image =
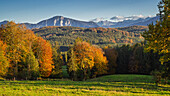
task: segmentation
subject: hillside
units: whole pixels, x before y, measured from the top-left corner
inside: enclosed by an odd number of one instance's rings
[[[62,27],[56,26],[50,26],[41,28],[35,29],[33,29],[34,33],[39,35],[46,39],[51,41],[52,44],[55,40],[56,41],[58,42],[60,46],[67,46],[73,44],[76,38],[79,37],[83,39],[84,40],[88,41],[93,44],[99,45],[99,46],[103,47],[109,44],[110,45],[116,46],[117,45],[128,44],[132,44],[140,42],[144,40],[140,33],[141,33],[148,29],[147,28],[146,26],[135,26],[120,28],[100,28],[102,27],[94,28],[85,28],[66,26]]]

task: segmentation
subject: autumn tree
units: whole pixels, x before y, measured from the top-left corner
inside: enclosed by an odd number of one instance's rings
[[[39,63],[39,70],[40,74],[42,77],[46,77],[50,76],[51,72],[52,72],[52,68],[55,67],[51,64],[53,64],[52,57],[52,51],[51,44],[42,38],[41,37],[37,37],[35,41],[34,40],[33,51],[35,55],[35,56],[37,59]]]
[[[75,46],[74,47],[76,58],[76,62],[81,70],[83,70],[83,80],[86,80],[88,78],[88,74],[89,70],[93,68],[94,64],[94,58],[93,51],[90,44],[86,42],[82,41],[84,42],[77,42]]]
[[[13,77],[17,77],[19,72],[17,71],[19,71],[18,67],[20,66],[19,63],[20,61],[21,63],[21,60],[25,61],[25,58],[28,52],[29,53],[28,49],[27,51],[27,45],[26,40],[27,34],[26,30],[27,32],[28,30],[24,25],[16,24],[13,22],[8,22],[7,24],[3,25],[1,25],[0,30],[0,36],[1,40],[7,44],[6,55],[8,59],[9,57],[10,63],[10,67],[8,71],[9,71],[11,76]]]
[[[28,52],[25,58],[26,58],[25,62],[26,68],[25,66],[26,70],[26,75],[24,75],[28,78],[26,79],[37,79],[35,78],[39,77],[40,73],[39,75],[39,65],[38,61],[35,56],[33,50],[34,41],[35,41],[37,37],[38,36],[34,35],[34,32],[30,30],[25,30],[26,35],[27,34],[25,38],[27,40],[25,41],[27,45],[26,44]]]
[[[107,62],[108,62],[105,56],[103,55],[104,53],[101,48],[94,46],[84,41],[78,40],[77,39],[73,47],[68,51],[68,55],[69,59],[67,63],[69,73],[73,80],[85,80],[91,77],[97,77],[95,76],[103,74],[107,73]]]
[[[91,71],[91,73],[92,77],[96,77],[98,75],[106,74],[108,70],[108,61],[106,57],[105,55],[104,57],[104,53],[102,49],[97,46],[92,46],[93,51],[94,53],[93,52],[94,56],[94,66]]]
[[[0,77],[6,76],[7,71],[8,73],[9,62],[6,56],[5,57],[6,51],[5,52],[7,45],[3,43],[4,42],[0,40]]]
[[[62,57],[59,51],[59,47],[55,46],[54,47],[52,50],[51,46],[52,48],[51,44],[42,38],[35,35],[34,32],[29,29],[26,28],[24,24],[16,24],[13,22],[8,22],[7,24],[3,25],[1,25],[0,30],[0,39],[3,41],[0,41],[0,57],[3,59],[0,59],[0,75],[3,76],[7,73],[8,77],[16,79],[35,79],[40,76],[45,77],[47,77],[51,75],[51,73],[53,73],[52,75],[55,76],[60,73],[61,75],[61,71]],[[54,61],[54,65],[53,63]]]
[[[18,74],[18,77],[24,79],[22,78],[27,79],[37,79],[35,78],[39,77],[39,65],[38,61],[35,57],[33,50],[34,41],[35,41],[37,37],[34,33],[34,32],[30,30],[25,28],[24,35],[23,34],[24,38],[25,39],[23,39],[25,43],[26,44],[22,46],[25,46],[25,50],[27,50],[24,55],[21,59],[19,63],[18,72],[21,74]]]

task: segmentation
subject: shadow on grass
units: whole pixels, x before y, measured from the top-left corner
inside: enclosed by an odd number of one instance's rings
[[[114,88],[118,88],[121,89],[117,91],[124,92],[129,92],[128,90],[123,90],[126,89],[135,88],[140,89],[152,91],[170,91],[170,87],[159,86],[155,86],[155,84],[153,83],[148,83],[132,82],[103,82],[97,81],[99,82],[95,81],[84,81],[86,82],[80,81],[11,81],[7,82],[9,81],[4,81],[4,85],[8,83],[8,85],[13,86],[21,86],[23,84],[26,86],[44,86],[44,85],[57,88],[72,89],[78,89],[95,90],[101,90],[110,91],[114,91]],[[130,91],[130,92],[135,93],[143,93],[142,91],[140,92],[134,91]],[[149,93],[147,94],[151,94],[153,93]],[[162,93],[165,94],[167,93]],[[153,94],[155,94],[154,92]]]

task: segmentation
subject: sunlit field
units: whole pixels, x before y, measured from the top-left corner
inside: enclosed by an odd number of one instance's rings
[[[128,95],[155,96],[162,95],[166,96],[170,95],[170,85],[158,84],[160,85],[156,86],[152,79],[152,77],[147,75],[107,75],[109,76],[105,76],[85,81],[73,81],[66,79],[49,80],[33,81],[5,81],[1,80],[0,83],[0,96],[27,96],[114,96]]]

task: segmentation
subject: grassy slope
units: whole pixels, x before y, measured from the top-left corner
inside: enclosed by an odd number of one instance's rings
[[[125,96],[131,95],[154,96],[167,95],[165,96],[170,95],[170,85],[159,85],[159,87],[156,87],[152,81],[152,77],[151,76],[141,75],[108,75],[110,76],[106,76],[93,79],[84,82],[82,81],[72,81],[64,79],[63,80],[49,81],[0,81],[0,96],[13,96],[17,95],[36,96],[114,96],[112,95],[116,96],[127,95]]]

